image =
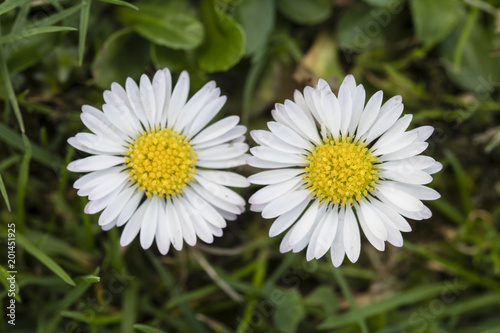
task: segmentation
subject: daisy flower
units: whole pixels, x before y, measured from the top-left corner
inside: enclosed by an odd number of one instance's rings
[[[220,96],[220,90],[213,81],[208,83],[188,100],[189,86],[189,74],[183,71],[173,89],[171,75],[168,69],[156,71],[152,83],[145,74],[141,77],[139,87],[130,77],[126,81],[125,89],[117,83],[112,83],[110,91],[105,91],[103,111],[87,105],[82,106],[81,120],[92,133],[79,133],[68,140],[69,144],[91,156],[71,162],[66,168],[73,172],[90,172],[73,183],[79,196],[88,196],[89,201],[84,210],[88,214],[95,214],[102,211],[98,221],[103,230],[124,226],[120,241],[122,246],[127,246],[140,232],[140,244],[145,249],[149,248],[155,239],[160,252],[166,255],[171,245],[177,250],[181,250],[184,241],[193,247],[198,238],[210,244],[214,236],[221,236],[227,220],[233,220],[244,211],[245,199],[225,186],[244,187],[250,185],[243,176],[230,172],[219,170],[243,165],[248,157],[248,146],[244,141],[245,126],[238,125],[239,117],[230,116],[207,126],[225,104],[226,96]]]
[[[432,213],[420,200],[433,200],[441,197],[436,191],[423,185],[432,181],[432,175],[443,167],[431,157],[418,155],[428,147],[427,140],[433,132],[433,126],[423,126],[407,131],[413,115],[401,116],[403,109],[402,96],[395,96],[382,105],[383,92],[379,91],[372,96],[365,105],[365,88],[361,85],[357,85],[353,76],[349,75],[344,79],[337,98],[325,80],[320,80],[315,88],[306,87],[303,94],[296,90],[293,101],[286,100],[284,104],[276,104],[272,114],[274,121],[267,123],[270,131],[256,130],[251,132],[252,138],[260,145],[251,149],[253,156],[246,161],[251,166],[273,170],[261,172],[248,178],[251,183],[266,185],[250,197],[251,210],[260,212],[265,219],[276,218],[269,231],[271,238],[288,230],[280,245],[280,252],[299,252],[307,247],[306,260],[318,259],[330,250],[333,265],[337,267],[343,262],[345,254],[354,263],[359,258],[361,245],[359,225],[371,244],[380,251],[384,250],[386,241],[399,248],[403,243],[401,232],[411,232],[411,227],[405,218],[420,220],[430,218]]]

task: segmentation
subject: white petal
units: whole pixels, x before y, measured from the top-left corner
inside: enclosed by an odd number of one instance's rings
[[[391,244],[397,247],[402,247],[403,243],[403,238],[400,232],[394,228],[388,226],[387,229],[388,234],[388,238],[387,241]]]
[[[376,212],[379,211],[366,200],[360,201],[360,208],[358,212],[362,215],[368,227],[373,235],[379,239],[383,241],[387,241],[387,231],[385,226],[378,213]]]
[[[126,152],[127,148],[126,148],[121,144],[113,140],[108,137],[101,136],[88,133],[79,133],[75,135],[76,141],[80,144],[95,151],[101,151],[105,153],[105,154],[122,155]]]
[[[264,171],[250,176],[249,175],[248,179],[250,183],[262,185],[275,184],[283,182],[291,179],[296,176],[305,172],[304,169],[281,169],[277,170]]]
[[[95,186],[100,183],[109,175],[115,174],[121,172],[125,167],[123,166],[114,167],[110,168],[89,173],[76,180],[73,186],[76,189],[80,189],[86,186],[90,186],[91,187]]]
[[[190,144],[194,145],[208,141],[216,138],[228,132],[235,127],[238,123],[240,118],[237,116],[230,116],[218,121],[207,127],[202,131],[197,134],[194,138],[190,140]]]
[[[392,208],[389,206],[376,199],[372,199],[374,200],[370,200],[373,206],[377,207],[379,211],[380,211],[386,215],[389,219],[394,227],[399,230],[404,232],[408,232],[412,230],[410,224],[398,213]]]
[[[129,201],[132,197],[132,196],[136,191],[136,186],[130,186],[121,192],[113,201],[102,213],[99,218],[99,225],[103,226],[104,225],[115,219],[117,219],[121,211],[128,205]]]
[[[397,95],[392,97],[384,103],[381,107],[380,112],[380,116],[385,114],[391,110],[400,106],[401,104],[402,106],[402,97],[399,95]]]
[[[441,196],[437,191],[431,188],[425,186],[412,184],[397,183],[397,182],[393,184],[396,188],[409,194],[420,200],[435,200],[440,198]]]
[[[332,208],[329,208],[326,213],[324,217],[325,220],[320,230],[316,246],[314,252],[314,258],[318,259],[324,256],[331,247],[335,238],[337,232],[338,226],[338,205],[336,205]]]
[[[190,80],[189,79],[189,74],[185,71],[183,71],[180,76],[173,90],[168,108],[167,123],[167,128],[173,128],[182,109],[186,103],[189,91]]]
[[[268,122],[268,127],[274,135],[283,141],[300,148],[305,149],[310,151],[313,149],[313,145],[310,142],[303,138],[298,134],[288,127],[279,123],[275,122]]]
[[[341,207],[339,214],[338,227],[337,232],[330,251],[332,263],[335,267],[339,267],[342,263],[344,259],[345,255],[344,240],[343,241],[344,233],[344,223],[345,209]]]
[[[431,136],[434,131],[434,127],[430,126],[426,125],[428,126],[422,126],[411,130],[408,132],[415,132],[418,134],[417,139],[417,141],[425,141]]]
[[[397,120],[395,124],[389,129],[378,139],[377,139],[372,148],[374,150],[381,146],[386,144],[386,143],[394,141],[395,138],[403,134],[408,127],[412,119],[412,115],[406,115],[401,118]]]
[[[262,130],[254,130],[250,132],[250,133],[255,142],[261,145],[271,147],[285,153],[304,154],[308,154],[305,150],[292,145],[283,141],[277,137],[272,133],[268,131]]]
[[[125,160],[124,157],[117,156],[97,155],[95,156],[90,156],[82,159],[76,160],[68,164],[67,169],[73,172],[87,172],[106,169],[115,166],[119,164],[124,164]]]
[[[246,164],[247,164],[253,167],[260,168],[269,169],[284,168],[288,168],[296,166],[298,166],[294,163],[282,163],[265,160],[254,156],[251,157],[250,157],[246,160]]]
[[[294,165],[301,165],[306,164],[307,160],[304,155],[293,154],[285,153],[269,147],[259,146],[250,149],[251,153],[258,158],[269,161],[278,163],[282,163]]]
[[[209,101],[214,100],[220,96],[220,89],[216,87],[215,81],[210,81],[190,98],[186,104],[181,111],[177,120],[175,127],[181,133],[186,127],[186,130],[189,126],[202,110]]]
[[[199,174],[193,176],[199,183],[201,185],[208,191],[219,198],[230,203],[237,205],[244,206],[246,203],[244,199],[240,195],[224,186],[215,183],[205,178]]]
[[[303,182],[302,178],[300,175],[289,180],[279,183],[266,186],[260,189],[251,196],[248,200],[250,204],[262,204],[270,202],[282,196],[287,193],[291,192],[298,185]]]
[[[346,254],[350,261],[354,263],[358,260],[360,253],[361,245],[359,229],[357,221],[355,216],[350,205],[346,205],[345,219],[344,222],[343,234],[344,246]]]
[[[148,121],[150,128],[155,128],[156,117],[157,113],[156,106],[156,102],[152,84],[147,75],[143,74],[140,79],[140,97],[141,103],[143,107],[144,113]]]
[[[413,212],[417,212],[423,210],[424,206],[420,200],[409,194],[402,191],[394,186],[393,182],[386,181],[377,185],[377,196],[381,198],[385,198],[396,206],[408,211]]]
[[[121,191],[123,187],[123,186],[118,188],[118,190],[114,191],[107,195],[101,198],[96,200],[92,200],[88,202],[84,209],[84,212],[91,215],[101,211],[110,204]]]
[[[103,104],[103,110],[107,118],[110,122],[114,124],[124,133],[128,135],[128,137],[133,138],[139,132],[134,125],[128,115],[128,110],[124,109],[120,109],[116,108],[113,104]]]
[[[295,90],[294,93],[294,101],[303,111],[305,115],[309,118],[312,123],[315,123],[315,121],[311,113],[303,95],[299,90]]]
[[[427,168],[426,168],[422,170],[430,174],[434,174],[442,170],[443,166],[440,162],[435,161],[432,165]]]
[[[88,194],[88,200],[96,200],[101,198],[115,191],[123,185],[124,183],[129,181],[129,176],[123,172],[118,174],[114,175],[97,186]]]
[[[209,191],[203,187],[196,183],[191,183],[191,188],[199,195],[212,205],[219,208],[234,214],[240,214],[240,208],[236,207],[239,205],[232,204],[220,198]]]
[[[78,150],[91,154],[98,155],[113,154],[115,153],[109,153],[93,148],[91,148],[79,142],[75,137],[70,137],[67,141],[70,145]]]
[[[368,223],[365,219],[363,215],[358,213],[358,216],[359,222],[363,231],[363,232],[368,240],[376,249],[380,251],[384,251],[385,249],[385,242],[374,235],[368,225]]]
[[[304,235],[308,233],[313,225],[315,220],[318,213],[319,203],[317,200],[314,200],[311,205],[304,213],[300,219],[296,222],[290,236],[289,245],[293,247],[304,237]]]
[[[157,227],[155,235],[155,240],[159,251],[162,255],[166,255],[170,248],[170,238],[169,238],[167,225],[169,221],[166,215],[166,204],[165,200],[160,200],[159,214],[158,218]]]
[[[240,156],[245,153],[248,149],[248,144],[244,143],[231,143],[227,144],[223,144],[208,148],[195,150],[198,157],[198,160],[203,161],[211,161],[216,160],[231,159]]]
[[[403,111],[404,107],[401,103],[399,105],[388,111],[384,114],[378,117],[378,118],[366,135],[365,143],[367,144],[371,142],[381,135],[393,125],[401,115]]]
[[[172,79],[171,74],[168,68],[163,68],[165,69],[161,70],[165,79],[165,100],[163,105],[163,109],[161,110],[160,125],[164,128],[165,128],[169,111],[172,92]],[[153,87],[155,87],[154,82],[153,83]]]
[[[217,160],[213,161],[209,161],[205,160],[196,162],[196,167],[202,167],[212,169],[222,169],[233,168],[238,166],[245,165],[250,156],[249,154],[244,154],[236,158]]]
[[[118,216],[117,225],[119,227],[126,223],[130,218],[136,210],[139,204],[143,197],[144,193],[141,191],[136,191],[128,202],[128,203],[123,209]]]
[[[428,146],[429,144],[426,142],[420,142],[416,141],[405,147],[405,148],[395,152],[389,154],[385,154],[377,158],[380,162],[387,161],[398,160],[408,158],[419,154],[425,150]]]
[[[140,242],[143,249],[148,249],[152,244],[155,237],[155,233],[157,228],[158,219],[160,214],[159,211],[162,207],[160,204],[160,200],[164,200],[154,197],[149,199],[145,201],[150,203],[146,206],[140,233]]]
[[[267,219],[274,218],[280,215],[289,211],[306,199],[310,194],[310,190],[298,190],[284,195],[281,197],[274,200],[268,204],[265,208],[262,213],[262,217]]]
[[[246,127],[242,125],[238,125],[233,128],[226,133],[208,141],[207,141],[193,145],[194,150],[201,149],[211,147],[227,142],[232,143],[244,142],[245,138],[243,135],[246,133]]]
[[[113,91],[105,91],[103,95],[105,100],[106,104],[113,106],[117,110],[123,121],[127,123],[134,131],[128,134],[140,133],[143,129],[137,117],[129,104],[127,95],[125,90],[120,85],[116,83],[112,83],[111,87]],[[107,116],[108,120],[111,122],[113,121]]]
[[[318,134],[317,128],[315,124],[305,113],[298,105],[293,102],[289,100],[285,100],[285,107],[289,117],[295,124],[297,126],[302,129],[302,131],[306,134],[310,141],[317,143],[320,143],[321,139]]]
[[[153,127],[156,128],[161,123],[161,119],[165,105],[165,103],[167,96],[167,80],[165,74],[163,70],[158,70],[154,75],[152,82],[152,86],[155,103],[153,122]]]
[[[188,245],[193,246],[196,244],[196,235],[191,216],[190,217],[186,208],[182,203],[183,198],[173,198],[172,202],[175,209],[180,222],[182,233],[184,239]]]
[[[142,104],[141,98],[141,94],[139,88],[136,83],[133,79],[129,77],[126,81],[126,91],[129,102],[133,111],[142,124],[145,129],[149,128],[148,120]]]
[[[352,75],[348,75],[344,80],[339,89],[338,96],[339,103],[342,111],[341,116],[341,120],[340,131],[343,136],[346,136],[348,131],[349,126],[352,115],[352,105],[353,107],[352,95],[356,89],[356,85],[354,77]]]
[[[135,212],[125,226],[120,239],[120,246],[126,246],[130,244],[140,231],[143,221],[144,216],[146,212],[146,208],[150,205],[147,199]]]
[[[352,96],[352,110],[350,122],[348,131],[350,135],[354,135],[357,128],[363,112],[366,95],[365,89],[364,89],[363,85],[358,85],[355,90]]]
[[[383,96],[383,91],[379,91],[373,95],[368,102],[362,113],[358,128],[356,135],[359,137],[364,135],[366,131],[368,131],[375,121],[379,113],[382,102]]]
[[[246,187],[250,186],[250,182],[243,176],[239,174],[233,172],[210,170],[204,170],[198,169],[200,170],[196,170],[197,174],[198,174],[208,180],[220,185],[234,187]]]
[[[374,154],[378,156],[385,154],[389,154],[397,151],[402,150],[411,145],[415,141],[417,137],[417,133],[410,133],[408,132],[398,136],[394,136],[393,140],[378,146],[374,151]]]
[[[185,133],[187,138],[189,139],[196,135],[200,131],[214,118],[224,105],[227,99],[226,96],[222,96],[206,104],[204,108],[203,108]]]
[[[168,199],[166,204],[167,232],[169,236],[170,241],[174,248],[179,251],[182,250],[183,244],[183,240],[182,229],[180,223],[179,217],[175,208],[174,207],[171,199]]]
[[[322,100],[322,107],[324,111],[324,114],[322,114],[319,107],[318,110],[319,113],[326,126],[332,134],[334,138],[338,137],[340,129],[342,116],[342,107],[339,102],[336,96],[332,93],[327,93]]]
[[[205,199],[200,196],[192,189],[188,187],[188,188],[184,189],[185,196],[189,201],[191,205],[196,211],[197,213],[205,219],[211,224],[217,227],[222,228],[226,227],[226,222],[222,216],[216,211],[212,205],[208,203]]]
[[[269,233],[269,237],[274,237],[280,234],[291,226],[298,218],[302,213],[308,204],[310,200],[306,198],[304,200],[289,211],[279,216],[273,223],[270,228]]]

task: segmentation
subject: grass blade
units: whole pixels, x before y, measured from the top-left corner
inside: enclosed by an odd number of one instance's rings
[[[59,168],[63,166],[63,162],[59,156],[51,154],[39,146],[33,143],[29,146],[31,146],[32,155],[32,159],[51,168]],[[17,133],[7,126],[7,125],[0,123],[0,141],[6,142],[6,144],[23,152],[25,152],[25,147],[22,136]]]
[[[327,319],[316,328],[320,329],[331,329],[358,322],[360,320],[395,309],[401,306],[415,303],[440,294],[448,285],[441,283],[421,286],[380,301],[374,302],[367,306],[360,308],[354,309],[338,316],[333,316]]]
[[[141,324],[137,324],[133,325],[133,327],[141,332],[148,333],[167,333],[164,331],[147,325]]]
[[[78,29],[71,27],[48,26],[50,27],[39,27],[23,30],[22,32],[9,34],[2,37],[0,37],[0,44],[7,43],[11,43],[18,40],[37,35],[47,33],[66,31],[73,31]]]
[[[22,159],[19,171],[17,186],[17,203],[16,226],[20,232],[24,231],[25,207],[24,203],[27,189],[28,185],[29,173],[29,168],[32,155],[31,146],[30,142],[26,135],[22,134],[23,143],[24,143],[25,152]]]
[[[3,180],[0,174],[0,191],[5,202],[8,210],[10,213],[11,209],[10,204],[7,193]]]
[[[85,48],[86,39],[88,27],[89,18],[91,5],[91,0],[84,0],[82,9],[81,7],[80,16],[79,40],[78,51],[78,57],[79,65],[82,65]]]
[[[115,0],[98,0],[105,3],[113,4],[115,5],[128,7],[132,9],[139,10],[139,8],[130,3],[126,2],[127,1]]]
[[[75,282],[72,279],[56,262],[41,251],[33,244],[23,235],[21,233],[17,233],[16,238],[19,245],[25,249],[25,250],[36,258],[55,274],[60,277],[63,281],[72,286],[76,286]]]
[[[50,26],[74,14],[78,12],[83,5],[83,3],[80,3],[74,6],[63,10],[56,14],[50,15],[49,17],[36,21],[36,26],[39,27],[43,27]]]
[[[1,15],[15,8],[31,1],[32,0],[7,0],[0,4],[0,15]]]
[[[7,63],[4,54],[3,47],[0,42],[0,75],[3,79],[3,81],[10,103],[12,106],[21,131],[23,134],[25,131],[24,122],[22,116],[17,99],[15,94],[10,75],[10,73],[7,67]],[[0,37],[1,35],[1,28],[0,30]]]

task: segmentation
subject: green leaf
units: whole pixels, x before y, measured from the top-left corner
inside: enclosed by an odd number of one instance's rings
[[[80,19],[79,38],[78,53],[78,57],[79,65],[81,66],[82,65],[85,48],[86,39],[89,19],[91,4],[91,0],[84,0],[83,3],[84,4],[81,10]]]
[[[455,50],[460,40],[462,34],[463,26],[459,25],[447,39],[442,44],[440,48],[443,64],[450,79],[457,85],[462,88],[475,93],[476,99],[480,102],[487,100],[490,98],[495,88],[500,86],[500,57],[495,56],[495,34],[494,29],[485,27],[477,22],[471,32],[469,37],[462,48],[460,67],[456,71],[454,64]]]
[[[338,24],[336,31],[337,42],[340,48],[346,50],[360,51],[361,50],[375,47],[380,45],[383,43],[385,34],[381,31],[388,25],[384,24],[378,24],[365,6],[355,6],[347,9],[340,18]],[[368,29],[372,22],[377,23],[377,27],[380,29],[379,33],[375,33]]]
[[[306,315],[302,302],[300,293],[296,290],[287,290],[282,292],[282,296],[279,301],[276,305],[276,311],[273,316],[273,321],[275,328],[282,332],[289,333],[296,332],[298,326],[300,322]]]
[[[11,277],[11,275],[1,264],[0,267],[0,282],[4,287],[7,292],[10,290],[11,283],[9,282],[12,281],[7,279]],[[16,279],[14,283],[15,287],[15,300],[21,303],[20,290],[19,286]]]
[[[168,333],[164,331],[150,326],[148,325],[140,324],[136,324],[132,326],[141,332],[148,333]]]
[[[32,0],[7,0],[0,4],[0,15],[1,15],[15,8],[31,1]]]
[[[192,49],[200,45],[203,40],[204,33],[203,26],[192,14],[182,9],[169,5],[165,2],[164,4],[140,4],[139,11],[135,11],[128,8],[120,8],[118,11],[118,16],[122,23],[131,28],[152,42],[161,45],[176,49]]]
[[[337,307],[337,297],[332,287],[330,286],[319,286],[309,293],[305,299],[305,304],[308,306],[321,306],[325,311],[326,315],[330,315],[336,313]]]
[[[275,5],[273,0],[249,0],[241,2],[235,9],[234,14],[235,20],[241,25],[246,35],[246,45],[245,54],[248,55],[252,54],[261,49],[266,45],[269,35],[273,28],[275,23]]]
[[[95,82],[100,87],[104,89],[109,88],[112,82],[116,82],[123,83],[127,77],[138,78],[144,71],[149,62],[149,44],[143,39],[138,37],[128,29],[124,29],[115,33],[109,37],[98,52],[92,65],[92,70]],[[129,50],[126,52],[123,50]]]
[[[20,129],[23,134],[25,131],[23,118],[20,109],[12,83],[11,79],[11,75],[8,69],[3,47],[0,42],[0,73],[2,78],[2,82],[7,93],[9,101],[13,108]]]
[[[283,14],[296,23],[305,24],[317,24],[327,19],[331,15],[332,7],[331,5],[332,1],[328,0],[278,0],[277,3],[279,9]]]
[[[232,18],[222,12],[214,5],[213,0],[209,1],[202,1],[201,9],[203,21],[206,29],[206,38],[205,42],[200,50],[198,61],[201,68],[208,72],[225,71],[232,67],[240,60],[244,53],[245,47],[245,35],[243,30],[239,24],[235,22]]]
[[[132,4],[125,1],[117,0],[98,0],[105,3],[108,3],[120,6],[128,7],[135,10],[139,10],[139,8]]]
[[[358,322],[359,320],[395,309],[405,305],[412,304],[438,295],[448,286],[445,284],[431,284],[429,285],[423,285],[418,287],[395,295],[384,300],[373,302],[366,306],[361,308],[358,308],[340,315],[331,316],[320,324],[317,328],[320,329],[331,329]]]
[[[0,191],[5,202],[8,210],[10,213],[11,209],[10,204],[7,193],[3,180],[0,174]]]
[[[410,0],[410,6],[417,37],[423,42],[425,46],[432,46],[444,39],[458,23],[464,13],[462,2],[459,0],[442,0],[438,1],[432,0]]]
[[[0,44],[7,43],[11,43],[18,40],[37,35],[47,33],[66,31],[73,31],[78,29],[71,27],[37,27],[35,28],[26,29],[19,33],[10,34],[0,37]]]
[[[32,153],[31,144],[27,136],[23,132],[22,137],[25,151],[20,165],[18,178],[17,185],[17,203],[16,222],[16,226],[19,231],[22,232],[24,231],[25,216],[25,202],[26,192],[28,187],[29,171],[30,162],[32,157]]]
[[[167,67],[171,71],[189,69],[191,66],[187,58],[186,52],[182,50],[176,50],[154,44],[151,44],[151,58],[156,68],[163,68]]]
[[[63,317],[70,318],[79,321],[91,324],[104,325],[116,323],[121,320],[121,313],[118,313],[106,315],[97,315],[92,312],[91,313],[87,312],[82,313],[74,311],[63,311],[59,314]]]
[[[25,250],[36,258],[55,274],[60,277],[63,281],[72,286],[76,286],[75,282],[71,278],[55,261],[42,252],[33,244],[21,234],[17,232],[16,239],[20,247],[24,248]]]

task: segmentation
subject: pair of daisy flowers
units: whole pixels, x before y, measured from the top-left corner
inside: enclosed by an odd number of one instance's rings
[[[307,260],[323,257],[330,249],[332,264],[338,268],[346,255],[353,263],[359,258],[361,245],[359,225],[371,244],[380,251],[384,250],[386,241],[395,246],[403,246],[402,233],[412,230],[405,218],[420,220],[430,218],[431,212],[421,201],[440,198],[436,191],[423,185],[432,181],[432,175],[443,167],[431,157],[419,155],[428,147],[427,141],[434,129],[429,125],[407,131],[412,115],[401,116],[403,111],[402,97],[396,96],[382,104],[383,93],[379,91],[365,103],[365,91],[363,85],[357,85],[352,75],[346,76],[336,97],[325,80],[319,80],[317,87],[306,87],[303,93],[295,90],[294,99],[276,105],[272,113],[274,120],[268,123],[269,131],[257,130],[249,132],[258,146],[250,149],[253,156],[247,154],[249,147],[245,142],[246,126],[238,125],[240,117],[230,116],[208,125],[227,101],[213,81],[209,82],[189,99],[189,74],[182,72],[175,86],[168,68],[156,72],[152,81],[144,74],[138,85],[129,77],[124,88],[115,82],[105,93],[102,111],[87,105],[82,107],[81,120],[92,133],[79,133],[68,140],[69,144],[91,156],[71,162],[67,167],[71,172],[89,172],[74,183],[78,195],[89,197],[84,212],[92,215],[100,212],[99,223],[103,230],[124,226],[120,241],[122,246],[129,245],[138,234],[142,248],[148,249],[155,240],[161,254],[167,254],[171,246],[180,251],[184,242],[193,247],[198,238],[207,243],[222,235],[226,221],[234,221],[245,209],[246,200],[228,187],[246,187],[252,184],[266,185],[249,197],[250,209],[269,219],[275,219],[268,234],[273,237],[287,231],[280,245],[280,252],[299,252],[307,247]],[[246,164],[268,170],[247,177],[223,170]]]

